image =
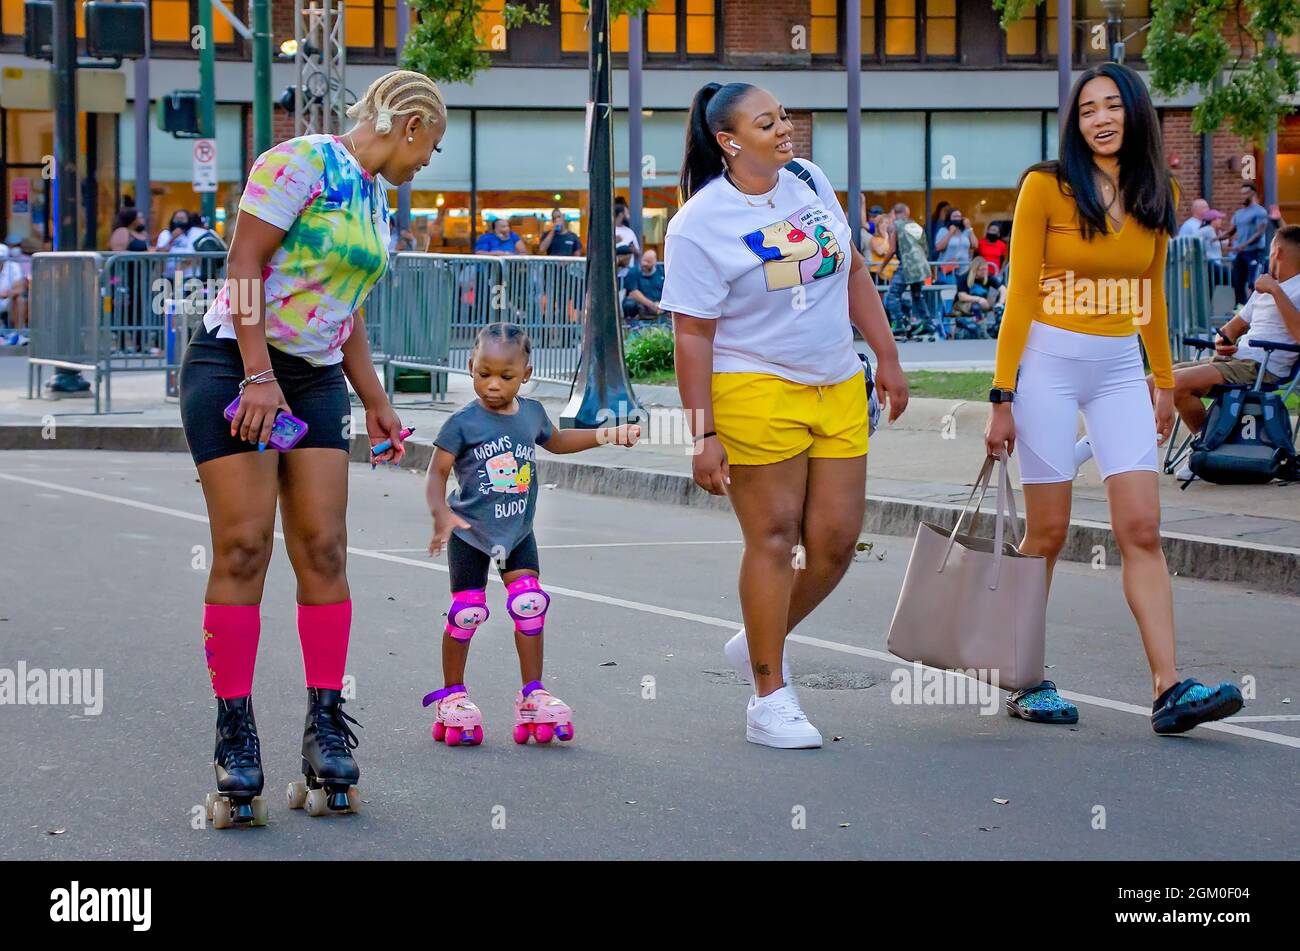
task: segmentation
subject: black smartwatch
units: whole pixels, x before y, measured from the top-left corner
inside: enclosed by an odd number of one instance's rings
[[[990,390],[988,398],[991,403],[1010,403],[1014,402],[1015,394],[1013,390],[999,389],[995,388]]]

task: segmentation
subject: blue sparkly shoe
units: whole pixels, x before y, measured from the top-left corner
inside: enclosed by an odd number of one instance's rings
[[[1244,702],[1239,688],[1231,682],[1224,682],[1210,689],[1194,679],[1186,679],[1165,690],[1153,704],[1151,719],[1154,732],[1161,735],[1181,734],[1202,723],[1222,719],[1233,715],[1242,709]]]
[[[1035,722],[1046,723],[1075,724],[1078,720],[1078,708],[1060,697],[1054,682],[1045,680],[1036,686],[1021,689],[1008,696],[1005,702],[1008,715]]]

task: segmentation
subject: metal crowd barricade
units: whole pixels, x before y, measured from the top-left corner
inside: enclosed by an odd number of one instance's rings
[[[1169,333],[1172,351],[1176,360],[1196,360],[1202,355],[1182,342],[1185,335],[1206,335],[1211,331],[1212,313],[1212,286],[1203,243],[1199,237],[1171,238],[1168,247],[1165,281]]]
[[[103,301],[102,327],[110,341],[109,370],[114,372],[176,370],[179,366],[189,334],[183,334],[170,363],[167,358],[168,314],[174,314],[181,327],[191,328],[204,313],[224,281],[226,252],[193,252],[182,255],[162,252],[120,252],[104,258],[100,284]]]
[[[584,321],[586,258],[556,257],[520,257],[503,259],[503,276],[513,306],[508,319],[524,327],[532,343],[533,380],[566,384],[573,380],[581,351]]]
[[[99,287],[100,255],[95,252],[41,252],[32,257],[28,358],[28,399],[39,396],[45,367],[94,374],[93,388],[96,414],[101,411],[101,392],[106,409],[112,396],[107,361],[109,343],[101,327]]]
[[[370,340],[384,367],[387,391],[393,395],[396,369],[415,369],[432,373],[434,398],[446,395],[446,373],[468,373],[468,362],[477,333],[488,323],[507,320],[524,326],[532,341],[533,380],[571,384],[581,352],[586,266],[585,258],[400,253],[392,264],[388,287],[367,303],[367,326],[373,313],[383,329]]]

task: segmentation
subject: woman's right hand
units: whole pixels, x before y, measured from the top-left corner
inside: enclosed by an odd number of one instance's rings
[[[269,443],[274,423],[279,411],[291,412],[287,402],[277,382],[273,381],[246,385],[231,426],[231,435],[259,446],[259,451]]]
[[[726,495],[730,482],[729,467],[725,450],[718,437],[714,435],[706,438],[698,444],[699,450],[695,455],[693,462],[693,477],[695,482],[713,495]]]
[[[987,454],[995,457],[1004,452],[1009,456],[1014,452],[1015,442],[1015,425],[1010,403],[998,403],[990,405],[990,414],[985,434]]]

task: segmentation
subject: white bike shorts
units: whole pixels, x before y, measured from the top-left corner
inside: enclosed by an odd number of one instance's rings
[[[1075,447],[1080,410],[1102,479],[1130,471],[1158,471],[1154,414],[1137,336],[1110,337],[1063,330],[1035,320],[1030,329],[1012,406],[1016,432],[1016,448],[1022,483],[1048,483],[1072,481],[1076,470]]]

